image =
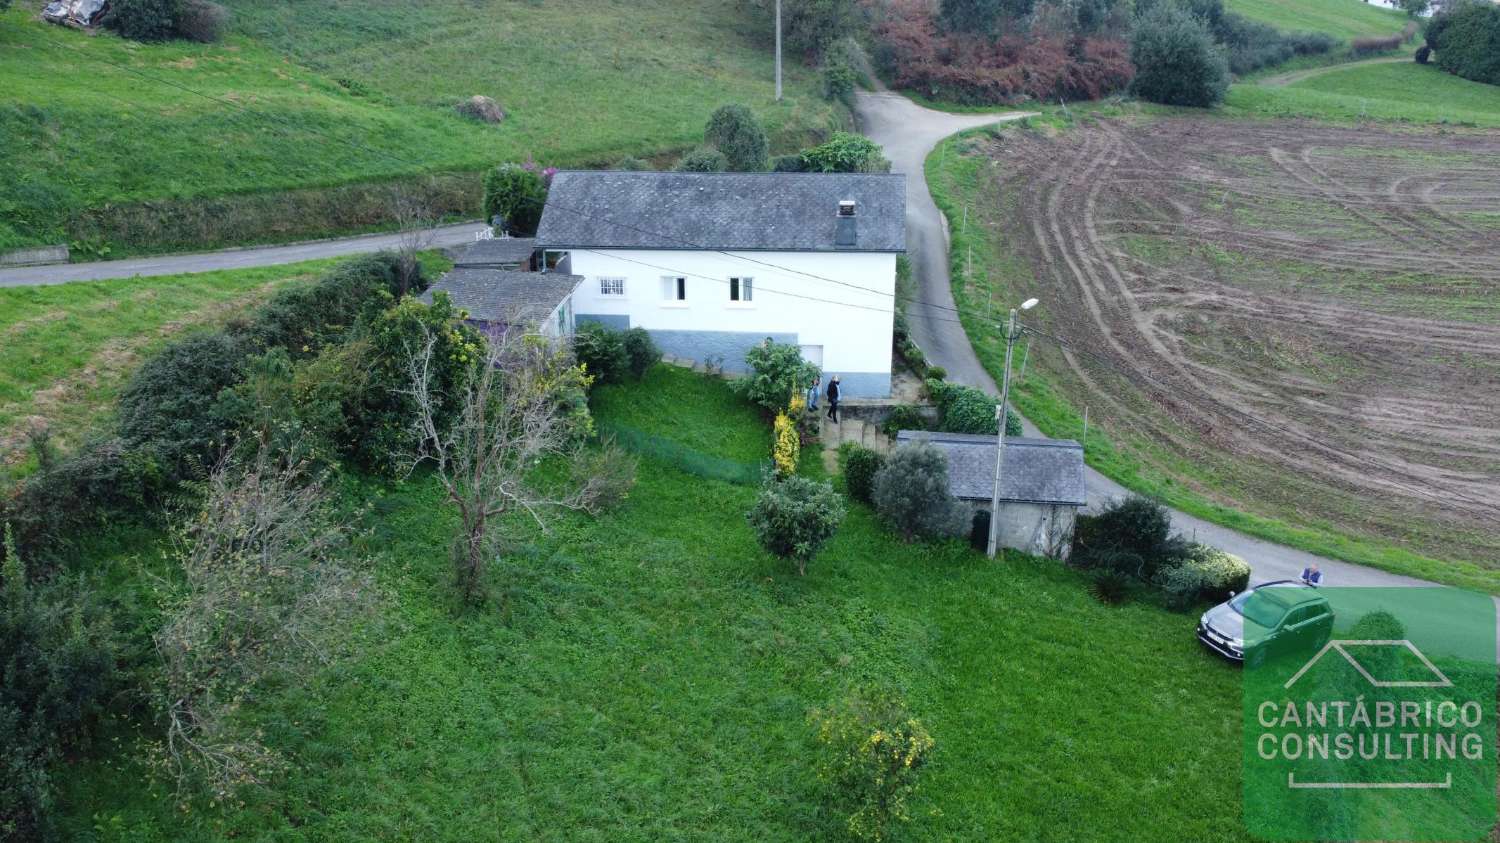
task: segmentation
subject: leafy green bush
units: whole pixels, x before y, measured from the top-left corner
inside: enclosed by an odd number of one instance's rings
[[[838,706],[812,712],[822,753],[818,767],[820,780],[833,788],[837,799],[848,812],[845,829],[857,840],[887,841],[896,826],[911,819],[909,802],[918,789],[919,777],[936,743],[924,725],[909,713],[903,703],[894,694],[865,691],[853,696]]]
[[[754,347],[744,356],[751,371],[745,376],[730,381],[730,389],[773,414],[785,411],[793,397],[804,393],[807,387],[819,373],[818,368],[802,358],[798,346],[767,341]]]
[[[117,32],[123,37],[142,42],[151,42],[167,40],[176,32],[178,17],[181,7],[179,0],[112,0],[102,21],[103,25]]]
[[[586,373],[594,378],[594,384],[621,382],[631,370],[632,362],[624,337],[621,332],[611,330],[596,321],[580,326],[573,337],[573,347],[576,358],[585,368]]]
[[[775,172],[805,172],[807,168],[806,163],[802,155],[798,154],[777,155],[771,160],[771,169]]]
[[[71,453],[26,478],[10,498],[0,497],[0,522],[12,523],[21,552],[26,553],[33,573],[51,574],[51,563],[78,538],[93,535],[111,520],[133,518],[156,510],[166,486],[157,464],[146,451],[129,449],[119,438],[89,439]]]
[[[788,52],[801,55],[810,63],[819,58],[830,45],[839,40],[859,33],[865,23],[865,13],[858,0],[782,0],[782,23],[784,43]],[[750,3],[751,9],[764,18],[763,32],[772,33],[771,11],[773,3]]]
[[[1204,544],[1191,544],[1182,559],[1175,564],[1158,570],[1155,581],[1165,595],[1169,604],[1178,608],[1188,608],[1200,602],[1220,602],[1228,598],[1230,593],[1243,591],[1247,587],[1251,571],[1249,565],[1241,558]]]
[[[176,19],[176,31],[185,38],[202,43],[213,43],[221,40],[229,25],[230,13],[225,7],[209,0],[180,0],[180,6]]]
[[[1137,71],[1131,89],[1142,99],[1169,105],[1211,107],[1222,101],[1229,84],[1229,68],[1224,49],[1215,44],[1206,24],[1191,14],[1164,2],[1137,19],[1131,43],[1131,60]]]
[[[717,149],[709,147],[700,147],[684,155],[678,162],[674,170],[681,172],[713,173],[727,171],[729,164],[727,157]]]
[[[840,446],[840,455],[843,459],[843,473],[846,491],[851,498],[857,501],[868,504],[872,501],[876,476],[886,463],[885,456],[874,450],[855,443],[845,443]]]
[[[1073,565],[1085,568],[1113,570],[1125,575],[1150,582],[1160,570],[1173,568],[1189,555],[1190,545],[1181,535],[1172,533],[1169,510],[1157,502],[1136,495],[1110,502],[1099,514],[1078,516],[1070,559]]]
[[[49,815],[52,803],[51,769],[60,761],[88,747],[109,701],[124,684],[118,666],[123,647],[111,617],[79,582],[64,580],[45,585],[33,583],[7,523],[3,528],[4,565],[0,569],[0,749],[0,837],[9,840],[34,840],[48,838],[55,832]]]
[[[795,560],[799,574],[805,575],[807,563],[836,531],[845,514],[843,503],[830,484],[794,475],[779,479],[769,478],[746,518],[762,547],[774,555]]]
[[[1107,605],[1116,605],[1123,602],[1128,598],[1132,582],[1132,578],[1118,571],[1107,569],[1100,569],[1091,574],[1088,586],[1089,593],[1098,601]]]
[[[863,68],[868,62],[858,42],[851,38],[843,38],[833,43],[824,53],[821,71],[824,97],[841,103],[852,110],[855,104],[855,91],[864,76]]]
[[[626,355],[629,374],[638,383],[649,369],[661,361],[662,353],[644,328],[634,327],[623,332],[622,343]]]
[[[930,399],[937,405],[940,417],[937,429],[947,432],[978,434],[998,434],[996,409],[999,404],[998,399],[980,390],[967,386],[929,378],[925,383],[926,390]],[[1023,433],[1019,416],[1007,408],[1006,421],[1006,436],[1019,436]]]
[[[431,385],[441,404],[436,415],[441,419],[451,419],[459,406],[461,385],[486,358],[485,339],[461,320],[446,294],[438,293],[430,306],[412,298],[405,298],[362,325],[361,336],[369,345],[369,356],[365,363],[368,381],[344,412],[348,429],[358,432],[346,445],[349,455],[364,469],[389,476],[400,470],[412,444],[411,422],[415,414],[409,391],[411,383],[408,368],[409,350],[421,348],[429,332],[435,339]]]
[[[907,540],[923,537],[945,538],[965,534],[971,522],[970,510],[950,493],[948,463],[945,453],[929,443],[917,442],[903,445],[895,450],[875,476],[872,501],[878,514],[885,523]]]
[[[883,155],[879,146],[863,135],[840,131],[833,133],[829,140],[822,144],[803,151],[802,155],[806,171],[824,173],[877,173],[890,172],[890,163]]]
[[[740,104],[729,104],[717,108],[706,125],[704,140],[705,144],[719,150],[725,157],[728,170],[740,172],[757,172],[766,170],[769,146],[765,131],[750,109]]]
[[[314,356],[325,346],[343,341],[361,318],[369,319],[391,305],[397,296],[425,288],[425,280],[420,273],[410,280],[404,276],[400,258],[393,253],[386,252],[352,259],[336,266],[311,283],[288,286],[279,290],[244,324],[231,326],[231,330],[249,339],[258,350],[284,348],[295,359]]]
[[[929,426],[929,422],[923,414],[921,407],[911,404],[901,404],[893,408],[890,414],[882,425],[882,432],[889,437],[895,437],[901,430],[926,430]]]
[[[483,211],[487,223],[499,216],[505,229],[516,236],[531,236],[535,234],[547,196],[547,187],[542,175],[531,168],[513,163],[504,163],[487,172],[483,181]]]
[[[1466,79],[1493,85],[1500,85],[1500,6],[1485,2],[1462,2],[1435,17],[1429,25],[1426,34],[1426,45],[1436,52],[1438,66],[1448,72]]]
[[[141,447],[153,453],[170,479],[201,477],[205,468],[216,462],[230,439],[231,428],[215,409],[218,394],[240,382],[251,347],[245,340],[222,332],[197,334],[173,343],[145,362],[135,373],[122,391],[118,409],[119,432],[129,447]]]

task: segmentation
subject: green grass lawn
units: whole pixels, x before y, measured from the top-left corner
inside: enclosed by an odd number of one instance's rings
[[[1279,88],[1248,83],[1232,85],[1226,101],[1226,111],[1257,116],[1305,116],[1344,121],[1368,119],[1492,127],[1500,126],[1500,88],[1460,78],[1432,66],[1407,62],[1354,64],[1315,75]]]
[[[1227,0],[1225,8],[1253,20],[1264,22],[1284,31],[1310,31],[1327,33],[1345,40],[1361,36],[1387,36],[1400,32],[1408,19],[1404,13],[1366,3],[1361,0]]]
[[[63,780],[68,839],[478,840],[841,839],[841,821],[817,778],[809,712],[872,682],[898,689],[937,740],[906,837],[918,840],[991,839],[1076,840],[1243,840],[1239,810],[1241,726],[1238,671],[1204,653],[1192,636],[1193,617],[1138,604],[1107,608],[1086,595],[1081,577],[1056,563],[1021,557],[992,563],[960,543],[902,545],[859,504],[804,578],[758,549],[743,519],[756,491],[686,474],[647,458],[626,506],[598,519],[568,518],[548,536],[516,528],[516,549],[494,576],[507,603],[455,616],[446,553],[454,523],[430,481],[394,487],[351,483],[348,494],[373,501],[369,540],[388,601],[380,628],[350,630],[366,653],[314,683],[256,700],[252,710],[275,745],[295,753],[295,772],[239,805],[183,809],[134,757],[135,732],[121,729],[116,753],[73,770]],[[627,423],[726,459],[751,459],[770,442],[764,419],[716,379],[659,367],[645,385],[605,388],[595,402],[600,421]]]
[[[0,435],[0,453],[5,454],[0,477],[24,467],[20,448],[25,427],[37,419],[45,420],[59,445],[67,449],[109,412],[123,385],[142,359],[188,330],[219,323],[266,297],[275,287],[313,277],[337,261],[327,260],[264,268],[35,287],[0,288]]]
[[[756,109],[780,144],[793,146],[844,118],[821,97],[815,72],[790,61],[785,101],[773,102],[771,53],[760,42],[743,5],[729,0],[609,0],[438,0],[417,4],[389,3],[250,2],[228,2],[236,16],[235,32],[224,44],[135,44],[105,33],[92,36],[39,22],[32,9],[17,6],[0,17],[0,167],[12,177],[0,182],[0,249],[29,244],[104,239],[114,255],[163,248],[185,214],[245,218],[255,206],[247,199],[214,206],[213,200],[376,182],[435,173],[471,173],[508,158],[575,166],[675,151],[700,143],[708,113],[725,102],[742,102]],[[329,213],[305,199],[266,211],[265,230],[237,233],[244,241],[327,233]],[[504,123],[491,127],[459,117],[452,105],[474,94],[492,96],[509,112]],[[470,178],[463,197],[445,197],[446,208],[477,214],[476,179]],[[123,235],[117,218],[139,214],[145,218]]]
[[[1203,490],[1233,489],[1239,479],[1232,471],[1200,460],[1176,446],[1101,425],[1097,414],[1085,440],[1088,464],[1133,491],[1153,497],[1190,514],[1265,539],[1336,558],[1487,593],[1500,593],[1500,572],[1476,564],[1425,556],[1382,538],[1354,534],[1348,526],[1298,511],[1295,522],[1215,501]],[[1017,301],[1039,293],[1031,267],[1005,233],[975,223],[961,224],[961,208],[995,201],[980,168],[988,165],[985,156],[963,154],[967,137],[985,130],[973,130],[945,140],[926,160],[925,176],[936,201],[947,215],[952,232],[954,292],[966,333],[985,368],[997,378],[1002,371],[1005,349],[1002,330],[984,315],[992,290],[993,301]],[[1049,370],[1044,361],[1049,350],[1041,343],[1031,350],[1037,355],[1024,380],[1012,384],[1016,406],[1048,436],[1082,438],[1084,409],[1077,396],[1088,394],[1081,386]],[[1068,123],[1054,114],[1031,122],[1045,131],[1065,131]],[[965,259],[972,255],[972,291],[963,283]],[[1000,196],[1002,213],[1017,213],[1005,195]]]

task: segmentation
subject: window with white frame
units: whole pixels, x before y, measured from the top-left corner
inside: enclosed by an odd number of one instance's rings
[[[623,296],[625,291],[625,278],[599,278],[600,290],[600,294],[606,296]]]
[[[753,298],[753,279],[746,277],[729,278],[729,300],[736,302],[750,302]]]
[[[686,277],[663,277],[662,282],[663,299],[667,301],[686,301]]]

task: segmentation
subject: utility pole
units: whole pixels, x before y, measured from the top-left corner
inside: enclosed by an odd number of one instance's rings
[[[776,0],[775,5],[775,98],[777,102],[781,102],[783,89],[782,80],[782,35],[781,12],[781,0]]]
[[[1001,487],[1005,442],[1010,372],[1015,342],[1018,337],[1018,309],[1011,308],[1006,329],[1006,347],[1005,366],[1002,384],[1001,401],[996,409],[997,419],[997,451],[987,547],[987,555],[993,559],[998,552]],[[1021,305],[1021,310],[1029,310],[1038,303],[1036,299],[1030,299]]]

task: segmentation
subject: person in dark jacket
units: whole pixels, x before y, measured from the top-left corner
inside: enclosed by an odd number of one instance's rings
[[[838,415],[838,408],[840,396],[839,376],[832,376],[827,387],[826,394],[828,401],[828,405],[827,417],[836,424],[839,422]]]

